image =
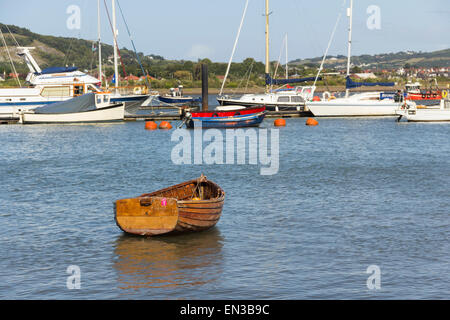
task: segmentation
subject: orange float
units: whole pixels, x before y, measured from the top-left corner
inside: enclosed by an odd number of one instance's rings
[[[145,125],[145,129],[148,130],[155,130],[159,127],[158,126],[154,121],[146,121]]]
[[[274,122],[274,126],[286,126],[286,120],[284,119],[276,119]]]
[[[172,127],[172,126],[169,122],[165,121],[162,121],[159,126],[159,129],[171,129]]]
[[[312,118],[308,118],[306,121],[306,125],[311,126],[317,126],[319,124],[318,121]]]
[[[313,99],[314,103],[315,102],[321,101],[320,97],[316,96],[314,96]]]

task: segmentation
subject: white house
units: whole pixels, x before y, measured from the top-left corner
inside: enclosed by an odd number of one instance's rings
[[[355,73],[355,77],[356,76],[362,79],[375,79],[377,78],[374,73],[370,73],[372,72],[368,73]]]

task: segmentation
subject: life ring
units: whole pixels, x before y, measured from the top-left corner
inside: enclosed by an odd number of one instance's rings
[[[331,96],[331,93],[327,91],[325,91],[322,96],[323,99],[326,100],[330,100]]]
[[[448,91],[444,91],[446,90],[442,91],[442,98],[445,99],[446,99],[448,95]]]
[[[422,94],[422,98],[425,99],[426,98],[426,94]]]
[[[142,93],[142,91],[141,87],[135,87],[133,91],[134,94],[138,95]]]

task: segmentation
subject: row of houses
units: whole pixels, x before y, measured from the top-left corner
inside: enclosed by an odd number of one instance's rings
[[[373,79],[377,78],[376,74],[382,74],[385,78],[404,77],[409,77],[423,79],[427,79],[431,78],[440,77],[450,78],[450,67],[434,68],[402,68],[395,69],[384,69],[380,70],[368,69],[363,70],[359,73],[352,74],[352,77],[363,79]],[[346,70],[341,70],[338,72],[342,75],[346,75]]]
[[[396,74],[400,76],[406,76],[420,78],[444,77],[449,78],[450,76],[450,67],[443,67],[441,68],[407,68],[409,69],[401,68],[397,70],[396,69]]]

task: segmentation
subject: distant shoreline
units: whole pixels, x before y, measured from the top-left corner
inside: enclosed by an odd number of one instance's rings
[[[256,93],[264,93],[265,89],[264,87],[253,87],[246,90],[238,89],[224,89],[224,94],[233,94]],[[352,92],[383,91],[393,91],[402,90],[405,88],[402,86],[397,86],[386,89],[386,87],[380,87],[366,87],[358,89],[353,89]],[[346,90],[345,86],[333,86],[325,87],[321,86],[316,88],[315,92],[323,92],[327,91],[332,92],[343,92]],[[200,95],[202,92],[202,88],[183,88],[183,95]],[[219,94],[220,90],[219,88],[209,88],[208,91],[209,94]],[[170,92],[170,89],[151,89],[157,91],[161,94],[165,94]]]

